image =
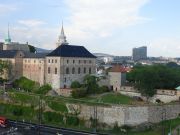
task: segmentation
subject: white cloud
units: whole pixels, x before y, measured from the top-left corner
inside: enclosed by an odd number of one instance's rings
[[[0,4],[0,16],[2,16],[7,15],[5,14],[16,10],[17,10],[17,7],[15,5],[7,4]]]
[[[43,24],[44,24],[46,23],[40,20],[30,19],[27,20],[19,20],[18,23],[24,25],[28,27],[35,27],[39,26]]]
[[[179,56],[180,52],[180,39],[173,37],[165,37],[167,38],[163,37],[165,38],[159,38],[152,41],[148,47],[148,52],[150,56],[162,56],[171,57],[175,57]]]
[[[113,30],[122,28],[141,23],[149,19],[141,16],[140,16],[139,12],[141,7],[146,4],[149,0],[67,0],[65,1],[71,13],[70,17],[68,18],[72,25],[68,28],[74,31],[84,31],[87,37],[94,35],[93,36],[107,37],[112,34],[108,34],[106,33],[111,33]]]

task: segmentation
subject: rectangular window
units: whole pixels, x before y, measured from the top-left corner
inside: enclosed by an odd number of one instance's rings
[[[84,60],[84,64],[86,64],[86,60]]]
[[[55,63],[57,63],[57,59],[55,59]]]
[[[52,60],[52,64],[54,62],[53,58]]]
[[[92,62],[90,59],[89,61],[90,65]]]
[[[50,59],[48,59],[48,63],[50,63]]]
[[[48,74],[50,74],[50,67],[48,67]]]
[[[57,68],[55,68],[55,74],[57,74]]]
[[[34,63],[36,63],[36,60],[34,60]]]
[[[79,65],[81,62],[81,60],[79,60]]]
[[[69,60],[67,60],[67,65],[69,62]]]
[[[86,72],[86,68],[84,68],[84,75]]]
[[[75,62],[75,60],[73,60],[73,65]]]

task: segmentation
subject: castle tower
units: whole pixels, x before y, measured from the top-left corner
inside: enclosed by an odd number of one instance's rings
[[[68,45],[68,43],[66,39],[66,37],[64,33],[63,22],[62,24],[61,33],[59,37],[58,38],[57,44],[56,42],[57,47],[63,44],[64,45]]]

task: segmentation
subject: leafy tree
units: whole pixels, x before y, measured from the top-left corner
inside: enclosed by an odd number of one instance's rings
[[[28,45],[29,49],[31,53],[35,53],[36,52],[36,48],[34,46],[30,45]]]
[[[81,84],[77,81],[73,81],[71,84],[71,88],[80,88],[81,86]]]
[[[166,65],[169,67],[174,68],[178,68],[179,66],[177,63],[173,62],[168,62]]]
[[[134,83],[134,84],[143,95],[150,96],[150,97],[154,95],[156,93],[156,89],[173,89],[180,85],[180,67],[173,68],[168,66],[169,65],[157,65],[147,66],[137,65],[139,66],[135,66],[131,72],[127,74],[127,80],[130,82]]]
[[[26,78],[27,77],[22,77],[14,81],[13,86],[14,84],[14,87],[20,88],[26,90],[30,92],[34,92],[38,90],[39,86],[39,84],[34,81],[31,80]]]
[[[90,94],[94,94],[98,92],[98,89],[99,87],[97,83],[98,79],[97,77],[90,75],[86,75],[84,78],[84,84],[87,90],[87,93]]]
[[[2,75],[0,76],[4,75],[6,72],[8,76],[9,75],[10,69],[10,63],[7,61],[0,60],[0,75]],[[8,81],[6,79],[8,78],[3,78],[1,77],[0,80],[1,82]]]

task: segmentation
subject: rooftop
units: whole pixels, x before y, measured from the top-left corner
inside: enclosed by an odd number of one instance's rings
[[[0,58],[14,58],[16,55],[18,51],[19,50],[0,50]]]
[[[128,69],[125,67],[119,65],[115,65],[115,66],[111,68],[109,72],[119,72],[124,73],[128,72]]]
[[[64,45],[62,44],[53,51],[46,56],[53,57],[53,56],[58,57],[81,57],[92,58],[96,58],[94,55],[89,52],[86,48],[82,46],[70,45]]]
[[[48,53],[31,53],[27,52],[26,51],[24,59],[25,58],[45,58]]]

